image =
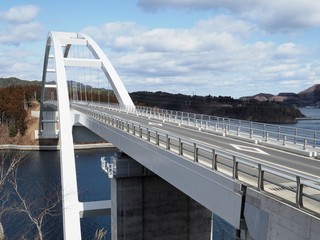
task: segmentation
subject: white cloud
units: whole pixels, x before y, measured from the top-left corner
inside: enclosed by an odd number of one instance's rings
[[[18,45],[24,42],[36,41],[43,38],[44,34],[44,29],[43,25],[36,21],[35,20],[40,10],[40,8],[34,5],[25,5],[13,7],[6,11],[0,13],[0,19],[4,20],[0,26],[0,43],[3,44],[14,45]]]
[[[138,6],[147,11],[154,12],[163,9],[171,8],[176,9],[201,10],[206,11],[210,10],[214,11],[225,10],[232,14],[234,14],[243,19],[251,20],[267,31],[274,32],[281,31],[279,32],[297,31],[308,28],[316,27],[320,27],[320,17],[319,13],[320,9],[320,1],[316,0],[303,0],[305,1],[297,0],[271,0],[267,1],[263,0],[245,0],[241,1],[227,0],[218,0],[214,1],[210,0],[138,0]]]
[[[21,24],[17,25],[9,26],[4,30],[3,29],[0,33],[0,43],[5,44],[9,44],[18,45],[23,42],[36,41],[43,38],[44,34],[44,30],[43,26],[39,23],[34,22],[30,22],[30,23]]]
[[[136,49],[135,40],[136,39],[132,36],[139,36],[143,31],[140,26],[133,22],[114,22],[110,23],[106,23],[102,25],[98,26],[89,26],[82,29],[82,32],[86,33],[90,36],[94,36],[94,39],[99,42],[103,46],[112,47],[118,50]]]
[[[129,91],[149,90],[158,91],[180,92],[189,94],[196,89],[198,94],[232,95],[238,97],[245,95],[244,91],[254,94],[261,91],[265,92],[276,93],[278,84],[285,86],[285,82],[295,81],[300,78],[312,79],[305,70],[306,66],[302,59],[305,55],[305,47],[298,45],[291,41],[280,44],[270,41],[260,41],[247,43],[246,39],[258,30],[250,23],[227,16],[219,16],[197,22],[193,27],[176,29],[158,28],[150,30],[133,23],[110,23],[95,27],[86,28],[82,31],[93,36],[98,43],[106,48],[106,52]],[[292,89],[295,85],[289,86],[288,90]]]
[[[38,54],[34,52],[21,47],[17,48],[15,47],[3,49],[3,46],[0,50],[1,54],[0,55],[0,77],[17,77],[22,79],[31,80],[41,80],[41,70],[43,58],[30,60],[30,56],[35,56]]]
[[[27,23],[34,20],[38,14],[40,9],[37,6],[33,5],[21,5],[23,6],[18,6],[10,8],[8,11],[4,12],[0,12],[0,19],[10,23]]]
[[[39,49],[35,50],[38,46],[36,47],[32,44],[36,44],[39,40],[44,41],[43,36],[46,36],[43,25],[35,21],[40,10],[37,6],[31,5],[26,5],[24,6],[19,6],[13,7],[6,11],[0,13],[0,77],[9,77],[14,76],[22,79],[39,80],[41,75],[41,71],[43,56],[39,56]]]

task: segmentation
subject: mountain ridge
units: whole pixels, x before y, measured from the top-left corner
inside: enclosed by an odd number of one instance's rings
[[[267,102],[271,101],[278,102],[291,105],[295,105],[299,107],[310,106],[316,107],[320,107],[320,84],[314,84],[313,86],[306,88],[308,89],[303,90],[298,93],[286,92],[282,92],[276,95],[268,93],[259,93],[252,96],[244,96],[239,98],[239,100],[244,101],[250,101]],[[15,85],[41,85],[41,81],[34,80],[32,81],[24,80],[14,77],[10,77],[8,78],[0,78],[0,88],[7,87]],[[178,95],[183,95],[182,93]],[[142,92],[144,91],[139,91]]]

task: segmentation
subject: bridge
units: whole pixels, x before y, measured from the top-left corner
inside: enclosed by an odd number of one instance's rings
[[[58,138],[60,146],[61,176],[63,203],[64,239],[81,239],[80,217],[98,214],[112,214],[112,239],[210,239],[212,229],[211,218],[213,213],[233,226],[239,239],[320,239],[320,163],[319,158],[320,132],[237,120],[168,110],[135,106],[113,66],[98,45],[89,36],[79,33],[50,32],[46,43],[43,72],[39,130],[39,136],[42,140]],[[78,195],[72,131],[72,125],[81,125],[108,141],[125,154],[121,157],[107,161],[102,159],[102,167],[111,179],[112,192],[111,201],[79,202]],[[108,84],[119,103],[115,104],[99,100],[103,98],[110,99],[111,90],[105,91],[107,97],[100,92]]]

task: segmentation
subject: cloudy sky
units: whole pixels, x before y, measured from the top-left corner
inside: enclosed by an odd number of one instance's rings
[[[282,92],[299,92],[314,84],[320,84],[320,0],[151,0],[127,0],[115,1],[95,0],[85,1],[1,0],[0,9],[0,77],[17,77],[27,80],[41,80],[45,42],[49,31],[83,32],[89,35],[101,46],[116,69],[129,92],[144,90],[151,91],[164,91],[174,93],[238,97],[257,94],[261,92],[275,94]]]

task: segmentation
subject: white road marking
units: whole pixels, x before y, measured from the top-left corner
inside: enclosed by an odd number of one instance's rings
[[[148,122],[149,126],[150,125],[163,126],[162,123]]]
[[[243,145],[229,144],[233,147],[238,150],[243,151],[255,153],[267,155],[269,155],[269,154],[258,148],[254,147],[244,146]]]
[[[157,131],[158,131],[162,133],[169,134],[169,132],[165,130],[158,128],[154,127],[150,129]]]

